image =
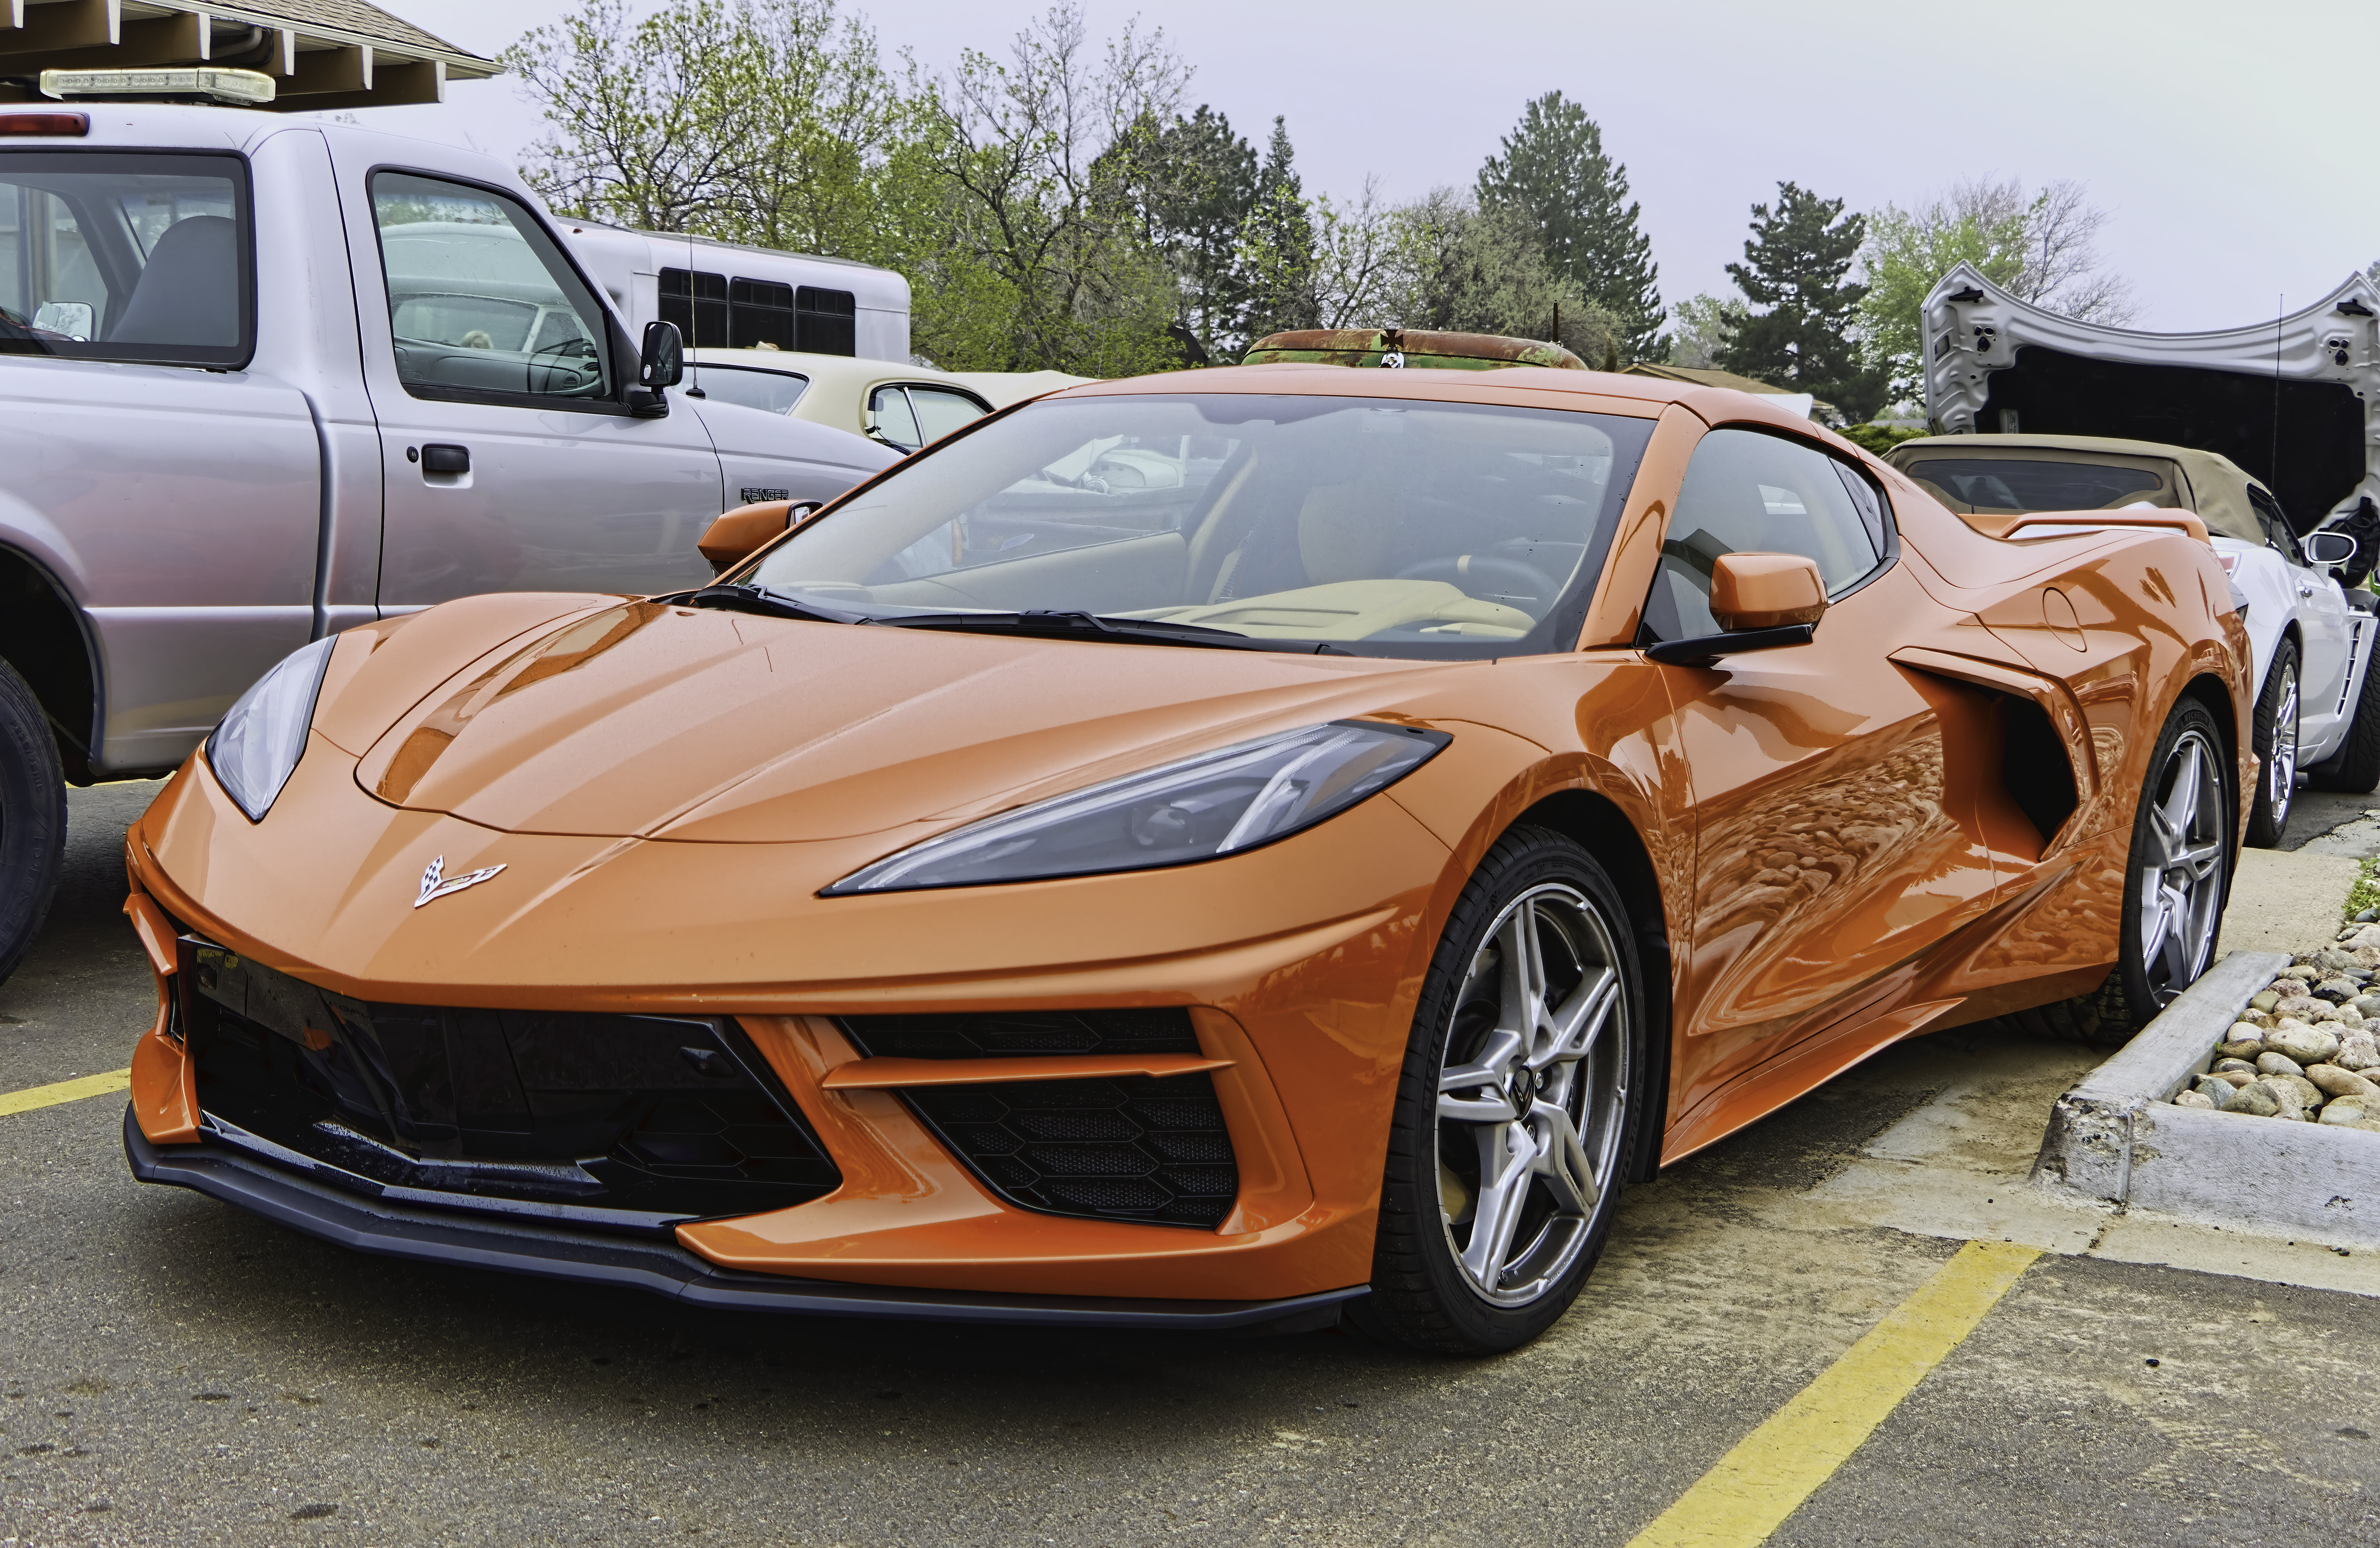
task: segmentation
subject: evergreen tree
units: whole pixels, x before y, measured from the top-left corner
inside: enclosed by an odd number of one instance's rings
[[[1320,326],[1318,309],[1311,280],[1317,264],[1316,236],[1283,117],[1277,116],[1257,179],[1256,201],[1241,232],[1242,253],[1249,285],[1243,345],[1274,332]]]
[[[1223,360],[1243,332],[1249,289],[1240,254],[1241,230],[1258,201],[1259,175],[1257,154],[1246,140],[1233,133],[1225,115],[1203,104],[1192,115],[1136,134],[1149,241],[1165,258],[1177,284],[1177,336],[1191,365]]]
[[[1886,372],[1864,366],[1854,327],[1866,286],[1847,279],[1865,236],[1866,219],[1858,213],[1845,215],[1843,200],[1825,200],[1790,181],[1780,183],[1776,205],[1755,204],[1744,263],[1728,265],[1729,274],[1756,312],[1731,326],[1718,362],[1726,370],[1817,396],[1832,404],[1855,422],[1866,421],[1882,407],[1887,394]]]
[[[1488,159],[1478,176],[1477,201],[1482,207],[1513,204],[1530,217],[1551,272],[1574,283],[1579,292],[1619,324],[1619,352],[1625,360],[1658,360],[1667,355],[1667,341],[1659,336],[1664,320],[1649,239],[1639,228],[1640,206],[1630,199],[1625,166],[1611,161],[1603,149],[1599,126],[1558,90],[1529,103],[1514,132],[1503,138],[1501,154]]]

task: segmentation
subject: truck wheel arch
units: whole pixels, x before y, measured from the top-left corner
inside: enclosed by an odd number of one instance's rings
[[[87,616],[49,569],[18,549],[0,543],[0,655],[22,676],[40,700],[55,736],[61,764],[70,784],[84,785],[95,780],[90,759],[103,699],[97,666],[99,659]]]

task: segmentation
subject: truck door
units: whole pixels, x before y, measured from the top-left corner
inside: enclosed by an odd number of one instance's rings
[[[527,206],[498,189],[411,172],[379,170],[370,176],[370,249],[358,251],[358,299],[375,293],[367,274],[377,271],[384,309],[364,318],[366,373],[381,431],[385,496],[379,598],[383,610],[403,610],[472,593],[504,590],[582,590],[651,592],[703,583],[711,573],[694,544],[723,506],[720,462],[696,414],[641,419],[627,412],[621,389],[636,372],[589,284]]]

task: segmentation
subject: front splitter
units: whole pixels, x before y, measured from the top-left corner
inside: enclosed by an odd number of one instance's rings
[[[858,1286],[723,1270],[674,1245],[563,1227],[463,1218],[436,1210],[355,1196],[283,1171],[261,1161],[209,1144],[161,1147],[149,1142],[128,1106],[123,1136],[129,1168],[140,1181],[190,1188],[337,1246],[399,1259],[643,1291],[697,1307],[834,1317],[1089,1328],[1292,1334],[1333,1327],[1345,1303],[1369,1292],[1362,1286],[1271,1301],[1240,1302],[1004,1295]]]

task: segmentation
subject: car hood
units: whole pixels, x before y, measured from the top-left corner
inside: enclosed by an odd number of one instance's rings
[[[512,832],[721,842],[795,842],[855,836],[930,819],[962,820],[1270,731],[1392,707],[1415,683],[1465,664],[972,635],[779,619],[635,601],[566,621],[434,687],[374,740],[357,763],[356,780],[377,799]],[[435,612],[407,628],[439,628]]]

